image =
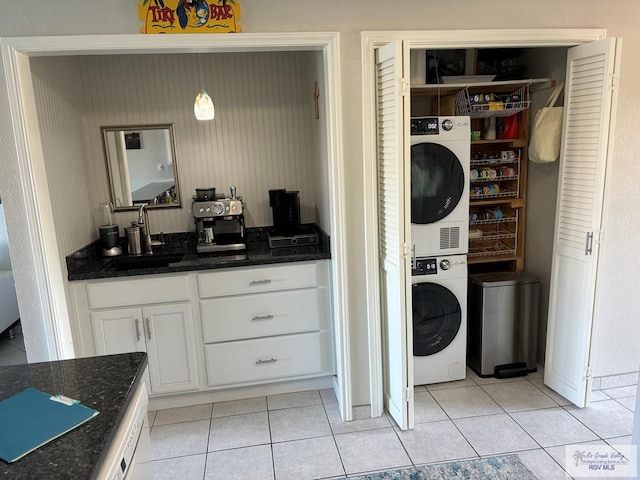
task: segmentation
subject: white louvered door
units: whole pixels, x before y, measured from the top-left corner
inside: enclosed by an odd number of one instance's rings
[[[408,121],[408,93],[404,95],[406,83],[403,78],[403,53],[409,54],[403,51],[402,42],[394,42],[376,50],[377,154],[378,180],[379,242],[383,349],[384,391],[385,406],[400,428],[404,429],[413,428],[413,377],[412,324],[407,319],[410,312],[410,265],[409,244],[410,226],[408,222],[410,206],[404,187],[409,184],[408,171],[405,167],[406,145],[404,138]]]
[[[620,41],[613,38],[568,49],[568,57],[562,143],[551,278],[544,383],[578,406],[583,407],[588,403],[591,381],[589,363],[599,245],[607,159],[609,155],[612,113],[615,103],[615,84],[620,51]]]

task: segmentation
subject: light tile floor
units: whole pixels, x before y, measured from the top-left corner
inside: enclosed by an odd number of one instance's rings
[[[26,351],[24,345],[24,340],[21,327],[18,324],[15,337],[10,339],[6,332],[0,339],[0,366],[5,366],[19,364],[26,364],[27,362]]]
[[[149,418],[155,479],[208,480],[220,479],[291,480],[347,478],[368,472],[517,452],[527,466],[542,480],[570,478],[563,469],[566,445],[579,443],[620,445],[630,443],[636,387],[614,387],[596,392],[591,407],[580,410],[542,384],[542,369],[525,377],[501,380],[480,378],[469,369],[465,381],[415,387],[415,429],[402,432],[388,416],[345,423],[340,421],[336,400],[332,390],[310,391],[149,412]]]

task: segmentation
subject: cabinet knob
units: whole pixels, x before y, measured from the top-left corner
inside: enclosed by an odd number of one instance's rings
[[[271,281],[270,279],[263,279],[261,280],[253,280],[249,282],[250,287],[251,286],[268,284],[272,282]]]
[[[151,331],[150,320],[151,319],[147,318],[144,320],[146,321],[147,333],[148,339],[151,340]]]
[[[141,336],[139,324],[140,323],[138,318],[135,319],[135,323],[136,341],[138,341],[139,343]]]
[[[271,314],[266,314],[268,315],[257,315],[253,317],[252,316],[252,321],[265,320],[269,319],[273,319],[275,317]]]

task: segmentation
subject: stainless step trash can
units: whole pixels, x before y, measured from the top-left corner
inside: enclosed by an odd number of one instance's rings
[[[469,275],[467,357],[469,366],[481,377],[491,377],[504,378],[525,375],[536,370],[538,322],[539,280],[535,276],[521,272],[496,272]]]

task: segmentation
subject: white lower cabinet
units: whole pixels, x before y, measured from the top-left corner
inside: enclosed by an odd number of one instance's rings
[[[144,351],[148,354],[151,394],[158,395],[226,388],[334,375],[334,366],[327,261],[307,262],[211,270],[179,274],[153,275],[94,281],[74,285],[78,318],[77,336],[82,346],[80,354],[113,354]]]
[[[271,381],[333,374],[333,357],[330,330],[326,264],[319,262],[241,268],[228,273],[210,272],[198,275],[200,306],[208,385],[212,387],[252,383],[266,383]]]
[[[96,354],[113,354],[140,351],[147,351],[152,394],[160,394],[196,390],[199,386],[191,303],[175,303],[177,304],[155,305],[133,308],[113,309],[91,312]]]

